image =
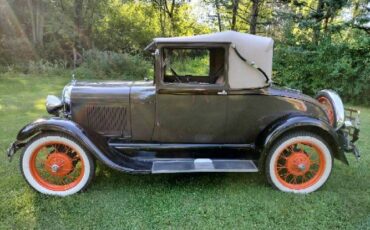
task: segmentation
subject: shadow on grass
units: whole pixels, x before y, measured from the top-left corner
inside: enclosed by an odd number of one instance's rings
[[[92,182],[100,185],[98,186],[109,186],[111,184],[119,185],[121,183],[122,187],[133,186],[141,186],[143,185],[155,187],[163,187],[184,188],[188,188],[193,186],[208,187],[217,189],[226,186],[230,186],[233,184],[249,184],[253,186],[261,186],[265,185],[264,174],[260,173],[187,173],[165,174],[144,174],[138,175],[119,172],[109,168],[100,163],[99,164],[96,176]],[[115,189],[114,185],[111,189]]]

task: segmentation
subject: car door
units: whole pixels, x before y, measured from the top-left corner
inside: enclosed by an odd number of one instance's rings
[[[208,49],[208,56],[201,57],[204,65],[198,63],[191,63],[185,58],[179,58],[178,63],[171,63],[171,68],[165,53],[165,48],[161,49],[162,53],[158,63],[161,71],[158,71],[156,101],[156,121],[153,139],[155,141],[167,143],[222,143],[225,135],[226,115],[227,97],[226,92],[227,88],[226,81],[225,49],[216,47],[201,48]],[[186,65],[198,65],[199,69],[192,73]],[[192,49],[191,53],[193,62],[199,58],[193,55],[198,53]],[[185,57],[184,53],[179,53],[177,57]],[[219,77],[223,77],[223,81],[216,82]],[[194,43],[193,45],[189,48],[194,49]],[[203,55],[200,50],[199,54]],[[187,49],[190,47],[183,47]]]

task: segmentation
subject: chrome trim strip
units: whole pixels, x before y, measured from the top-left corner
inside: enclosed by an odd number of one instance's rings
[[[187,149],[185,150],[194,149],[210,149],[214,148],[219,149],[253,149],[256,147],[252,144],[199,144],[186,144],[180,143],[176,144],[162,143],[114,143],[110,142],[112,143],[108,143],[109,146],[117,149],[128,150],[176,150]]]

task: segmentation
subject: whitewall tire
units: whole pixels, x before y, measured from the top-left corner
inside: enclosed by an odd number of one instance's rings
[[[23,175],[28,184],[38,192],[49,195],[62,196],[66,196],[74,194],[86,188],[94,176],[95,168],[94,161],[90,154],[79,144],[73,139],[62,134],[49,133],[51,134],[44,133],[31,139],[26,146],[21,156],[20,167]]]
[[[294,132],[283,137],[272,146],[269,151],[265,166],[267,179],[272,186],[277,189],[286,192],[298,193],[305,194],[313,192],[322,187],[329,177],[332,169],[333,161],[330,147],[322,138],[315,134],[307,132]]]

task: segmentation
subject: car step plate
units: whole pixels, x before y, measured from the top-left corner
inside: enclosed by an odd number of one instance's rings
[[[258,168],[252,160],[230,160],[216,159],[200,158],[195,159],[190,159],[172,160],[154,161],[152,168],[152,173],[180,173],[203,172],[258,172]]]

